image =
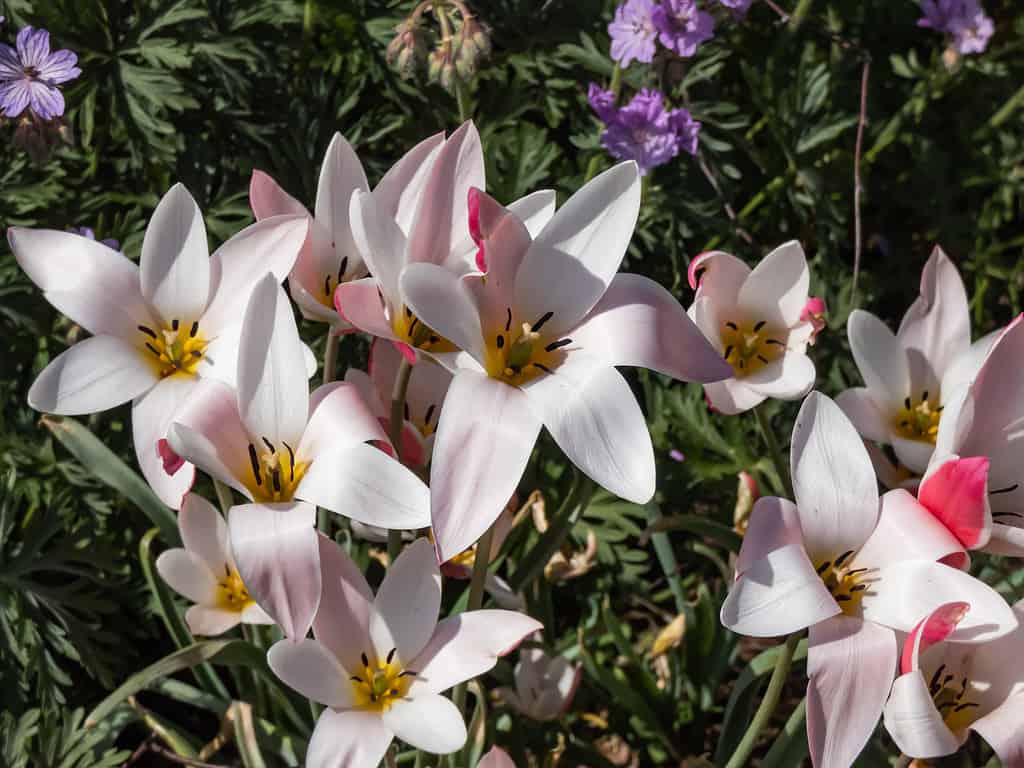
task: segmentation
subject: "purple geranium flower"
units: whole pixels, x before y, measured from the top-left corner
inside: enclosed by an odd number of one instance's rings
[[[78,77],[82,71],[76,67],[77,55],[69,50],[50,51],[49,31],[25,27],[16,36],[16,49],[0,43],[0,115],[9,118],[18,117],[27,107],[42,120],[49,120],[64,115],[65,102],[58,85]]]
[[[682,57],[690,57],[694,55],[699,44],[714,36],[714,20],[712,16],[699,10],[695,0],[662,0],[653,13],[654,23],[659,32],[659,41],[666,47]]]
[[[89,227],[72,227],[67,230],[68,231],[91,240],[96,240],[95,231]],[[120,244],[118,240],[112,238],[109,238],[98,241],[116,251],[120,251]]]
[[[591,84],[589,96],[591,105],[607,127],[601,138],[602,145],[614,157],[621,160],[631,159],[636,161],[642,174],[673,159],[682,150],[692,155],[696,153],[700,124],[684,109],[665,110],[663,94],[655,90],[645,89],[636,94],[628,104],[620,109],[614,106],[614,98],[611,93]]]
[[[921,8],[924,15],[918,22],[919,26],[945,33],[952,37],[954,46],[961,55],[984,52],[994,31],[994,25],[991,18],[985,14],[978,0],[922,0]]]
[[[634,60],[646,63],[652,62],[656,49],[656,39],[658,31],[652,18],[655,7],[655,0],[627,0],[616,9],[613,22],[609,25],[608,30],[611,37],[611,57],[625,68]]]

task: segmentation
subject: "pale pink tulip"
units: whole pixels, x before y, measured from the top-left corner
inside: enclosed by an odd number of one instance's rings
[[[516,768],[514,763],[508,753],[494,745],[481,759],[476,768]]]
[[[169,441],[175,452],[256,503],[232,507],[228,517],[232,547],[242,575],[252,594],[292,639],[304,636],[311,622],[321,593],[315,525],[315,504],[368,524],[399,529],[414,529],[429,525],[429,492],[418,476],[368,442],[388,442],[379,422],[350,383],[334,382],[309,393],[301,343],[290,303],[274,277],[268,275],[255,286],[243,321],[238,359],[237,392],[217,381],[204,382],[178,414],[169,431]]]
[[[280,642],[269,650],[268,663],[276,675],[299,693],[327,707],[318,720],[307,751],[306,768],[376,768],[395,736],[416,749],[439,754],[451,753],[464,745],[468,733],[460,711],[441,693],[459,683],[489,671],[498,660],[543,625],[526,615],[500,609],[464,612],[438,622],[441,599],[441,575],[430,542],[421,538],[405,549],[388,570],[375,597],[358,568],[336,544],[322,535],[319,540],[323,595],[313,627],[315,638],[296,643]]]
[[[960,570],[935,561],[944,558],[962,561],[965,553],[957,540],[904,490],[891,491],[879,499],[875,477],[861,437],[834,402],[815,391],[804,401],[792,437],[792,473],[796,504],[777,498],[762,498],[755,505],[737,562],[738,576],[722,608],[722,623],[738,633],[758,637],[776,637],[809,628],[807,721],[810,752],[814,765],[841,768],[851,765],[876,727],[894,678],[898,656],[896,631],[911,632],[919,618],[952,599],[970,602],[973,610],[958,629],[957,639],[978,644],[1014,631],[1018,620],[1000,596],[989,587]]]
[[[885,726],[901,751],[911,757],[925,759],[954,754],[973,730],[983,737],[996,752],[1004,768],[1024,768],[1024,655],[1024,627],[987,644],[971,645],[953,642],[957,625],[975,607],[967,602],[942,605],[922,620],[905,641],[900,676],[896,679],[884,713]],[[1023,600],[1012,608],[1019,619],[1024,620]]]
[[[335,303],[343,317],[360,330],[396,342],[412,363],[415,359],[414,348],[434,353],[452,353],[456,349],[442,334],[429,327],[411,309],[399,280],[406,265],[420,263],[442,266],[460,275],[472,269],[475,249],[465,200],[470,188],[484,188],[484,161],[479,136],[473,122],[466,122],[445,141],[431,163],[424,163],[414,179],[383,179],[388,194],[357,192],[351,200],[351,222],[354,242],[372,276],[344,284],[335,293]],[[534,228],[540,229],[554,213],[554,192],[539,192],[514,203],[513,208]],[[427,141],[441,142],[441,136]]]
[[[200,210],[186,189],[178,183],[160,200],[146,229],[139,266],[101,243],[67,232],[10,227],[7,238],[18,262],[52,305],[94,335],[63,352],[44,369],[28,392],[29,404],[37,410],[66,415],[96,413],[132,400],[132,430],[136,454],[142,473],[164,503],[177,510],[194,479],[194,467],[187,463],[168,475],[158,448],[177,409],[190,398],[202,379],[234,380],[241,316],[254,284],[269,271],[279,283],[293,266],[309,225],[299,217],[275,217],[244,229],[209,256],[206,232]]]
[[[927,467],[934,448],[944,408],[972,378],[993,340],[991,335],[971,345],[970,320],[965,289],[956,267],[937,246],[922,271],[920,295],[907,311],[895,336],[879,318],[863,310],[856,310],[849,316],[848,331],[851,350],[866,386],[847,390],[838,396],[837,402],[865,439],[892,446],[901,463],[919,475]]]
[[[728,376],[730,370],[667,290],[648,278],[617,272],[633,232],[640,204],[640,177],[634,163],[623,163],[601,174],[570,198],[534,238],[520,217],[477,190],[470,197],[471,228],[483,252],[479,259],[488,271],[461,276],[436,264],[420,263],[407,266],[401,278],[402,291],[414,314],[463,350],[447,362],[457,370],[440,415],[431,468],[432,519],[440,558],[445,561],[471,545],[494,521],[517,487],[543,423],[570,460],[592,479],[623,498],[642,504],[651,498],[655,485],[654,455],[645,419],[627,382],[613,367],[619,365],[648,367],[678,379],[708,381]]]
[[[815,366],[806,353],[808,344],[818,330],[813,317],[807,314],[809,273],[802,247],[795,240],[773,250],[752,270],[735,256],[722,252],[709,252],[695,258],[689,269],[690,285],[697,291],[689,313],[703,333],[730,366],[730,376],[724,380],[705,384],[704,390],[709,407],[715,411],[731,415],[746,411],[769,398],[788,400],[801,398],[814,386]]]
[[[571,662],[563,656],[547,654],[543,649],[529,648],[520,651],[519,661],[514,670],[515,688],[501,687],[496,692],[505,703],[519,713],[538,721],[548,721],[557,719],[568,711],[582,676],[582,666]]]
[[[254,624],[273,624],[272,620],[253,599],[241,577],[231,551],[228,528],[220,514],[208,501],[191,492],[184,497],[178,520],[184,547],[166,550],[156,559],[156,568],[163,580],[178,593],[196,603],[186,610],[185,618],[192,634],[209,636],[221,634],[241,623]]]

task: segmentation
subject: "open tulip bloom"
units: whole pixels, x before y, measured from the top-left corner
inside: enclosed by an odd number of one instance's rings
[[[997,754],[1004,768],[1023,768],[1024,762],[1024,626],[995,641],[979,645],[967,645],[948,641],[960,622],[975,607],[969,603],[957,602],[940,606],[922,620],[905,641],[900,667],[901,674],[894,683],[884,714],[885,727],[902,752],[910,757],[925,759],[954,754],[965,741],[972,729],[983,737]],[[1013,607],[1018,619],[1024,620],[1024,600]]]
[[[991,334],[972,345],[968,304],[963,283],[955,266],[937,246],[922,271],[920,295],[906,312],[895,335],[876,315],[856,309],[848,319],[848,334],[852,353],[865,384],[842,393],[835,399],[864,438],[891,446],[901,463],[917,474],[924,472],[934,449],[944,408],[970,380],[995,337]]]
[[[184,497],[178,520],[184,548],[168,549],[157,558],[156,567],[163,580],[174,590],[195,603],[186,611],[185,618],[192,634],[209,636],[221,634],[241,623],[254,624],[273,624],[272,620],[250,595],[240,575],[231,551],[228,528],[220,514],[210,503],[198,495],[190,493]]]
[[[351,200],[351,222],[354,241],[372,276],[340,285],[334,297],[340,315],[360,330],[397,343],[412,363],[415,359],[414,348],[434,353],[449,353],[456,350],[446,338],[416,316],[405,297],[399,281],[403,270],[408,264],[423,263],[442,266],[461,276],[471,269],[476,248],[471,240],[466,201],[470,188],[484,188],[484,160],[479,136],[472,122],[465,123],[445,141],[440,135],[421,143],[411,154],[429,146],[433,151],[415,176],[406,175],[402,184],[388,184],[385,194],[356,191]],[[540,229],[554,212],[554,192],[539,192],[522,199],[512,206],[531,226]]]
[[[406,548],[389,569],[375,597],[358,568],[333,541],[321,536],[319,541],[324,593],[313,627],[315,639],[278,643],[269,650],[268,663],[277,676],[296,691],[327,707],[318,720],[307,751],[306,768],[376,768],[394,737],[426,752],[446,754],[463,747],[468,733],[460,711],[442,693],[455,685],[489,671],[498,660],[543,625],[526,615],[505,610],[483,610],[461,613],[438,622],[441,599],[441,575],[430,542],[421,538]]]
[[[29,404],[37,410],[64,415],[90,414],[132,401],[132,431],[137,460],[146,479],[164,502],[176,510],[194,480],[194,467],[181,465],[173,475],[166,474],[160,447],[175,411],[191,398],[200,382],[209,378],[234,382],[241,316],[255,282],[270,272],[278,284],[288,274],[301,248],[308,225],[299,217],[274,217],[244,229],[209,256],[205,227],[199,208],[185,188],[178,183],[160,200],[146,229],[139,265],[99,242],[69,232],[9,228],[8,240],[19,264],[53,306],[92,334],[57,357],[43,370],[28,393]]]
[[[689,314],[731,368],[725,380],[706,382],[704,389],[708,403],[714,410],[731,415],[745,412],[769,398],[788,400],[801,398],[814,386],[815,366],[806,353],[806,348],[821,325],[822,301],[808,297],[809,274],[804,253],[799,243],[792,241],[780,246],[766,256],[753,270],[735,256],[722,252],[707,252],[695,258],[689,269],[689,282],[697,292]]]
[[[383,430],[353,385],[341,381],[325,385],[309,394],[302,348],[290,302],[273,276],[268,275],[257,284],[245,312],[240,341],[236,391],[218,381],[204,382],[187,405],[180,410],[168,433],[172,450],[255,503],[232,507],[228,518],[232,547],[245,585],[290,638],[302,637],[309,628],[320,597],[320,574],[315,527],[316,504],[374,526],[402,529],[422,528],[429,524],[429,494],[421,479],[368,441],[388,442]]]
[[[445,561],[474,543],[496,519],[519,482],[543,423],[569,459],[593,480],[625,499],[644,504],[656,488],[654,454],[644,417],[628,384],[614,365],[644,366],[683,380],[712,381],[729,375],[730,370],[671,295],[657,283],[637,275],[616,275],[635,226],[640,202],[640,182],[636,164],[629,161],[604,172],[575,194],[534,238],[521,218],[476,189],[470,196],[470,227],[481,251],[477,258],[487,271],[461,276],[437,264],[419,263],[404,268],[401,289],[413,314],[463,350],[450,361],[456,372],[442,408],[431,467],[432,520],[440,559]]]
[[[898,655],[896,632],[910,632],[922,617],[949,601],[967,601],[973,606],[951,639],[978,644],[1006,635],[1017,627],[1017,618],[1001,597],[984,583],[938,559],[963,565],[967,558],[957,539],[905,490],[892,490],[879,499],[876,480],[863,441],[835,402],[817,392],[807,396],[798,416],[792,439],[792,473],[796,502],[767,496],[756,503],[738,558],[736,580],[721,610],[722,623],[734,631],[754,637],[776,637],[809,628],[807,718],[808,738],[813,765],[840,768],[851,765],[872,734],[881,715],[895,675]]]
[[[483,756],[477,766],[477,768],[515,768],[515,764],[507,752],[496,746],[494,746]]]
[[[582,676],[582,665],[574,664],[561,655],[550,655],[540,648],[528,648],[520,651],[519,661],[514,670],[515,688],[502,687],[495,692],[506,704],[519,713],[538,721],[548,721],[557,719],[568,711]]]

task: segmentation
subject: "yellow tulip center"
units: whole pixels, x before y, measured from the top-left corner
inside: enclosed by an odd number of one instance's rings
[[[935,444],[943,407],[939,405],[933,405],[927,390],[922,393],[919,403],[914,404],[910,396],[904,400],[904,408],[897,413],[895,420],[896,431],[903,438]]]
[[[400,311],[396,312],[392,320],[392,327],[398,339],[415,348],[430,352],[443,353],[454,352],[458,350],[453,343],[443,337],[420,321],[410,308],[403,306]]]
[[[847,566],[855,553],[852,549],[833,559],[822,561],[816,565],[817,572],[833,597],[845,614],[855,615],[859,613],[861,600],[870,588],[872,568],[860,568],[852,569]]]
[[[325,274],[322,295],[316,295],[319,302],[330,309],[334,309],[334,301],[333,297],[336,289],[343,281],[348,265],[348,256],[344,256],[341,260],[337,274],[329,273]],[[331,244],[332,249],[336,246],[333,241]]]
[[[219,607],[228,611],[242,612],[254,602],[240,576],[236,570],[225,564],[225,572],[222,578],[218,581],[217,602]]]
[[[377,712],[385,712],[398,700],[405,696],[416,672],[403,669],[393,647],[384,660],[376,659],[372,665],[366,653],[362,653],[363,668],[360,673],[351,676],[355,708]]]
[[[947,727],[955,733],[962,731],[977,719],[979,703],[969,700],[969,682],[966,676],[957,682],[954,675],[947,672],[945,665],[941,665],[934,673],[929,684],[929,689],[936,707],[942,716]]]
[[[248,451],[252,475],[246,484],[255,501],[267,503],[284,502],[290,501],[309,464],[305,462],[297,462],[293,448],[283,441],[280,448],[264,436],[261,444],[249,443]]]
[[[139,325],[138,330],[143,334],[145,347],[151,355],[159,376],[163,378],[175,375],[196,376],[198,367],[209,343],[200,332],[198,321],[193,322],[187,329],[177,318],[171,321],[171,327],[162,329],[158,332],[145,325]]]
[[[571,339],[565,338],[544,343],[540,331],[554,314],[548,311],[531,324],[523,322],[515,329],[511,308],[507,308],[506,321],[503,330],[488,338],[485,347],[485,365],[488,375],[514,386],[519,386],[533,380],[543,373],[550,373],[564,361],[565,353],[562,348],[572,343]]]
[[[783,355],[786,347],[784,342],[775,337],[775,332],[767,326],[766,321],[762,320],[752,323],[741,323],[728,321],[724,324],[721,335],[724,348],[723,357],[732,367],[737,378],[743,378],[754,373]]]

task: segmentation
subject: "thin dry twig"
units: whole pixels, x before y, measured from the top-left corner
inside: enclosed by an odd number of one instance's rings
[[[748,244],[756,247],[756,244],[752,236],[742,227],[737,222],[736,214],[729,200],[725,197],[715,176],[699,151],[696,155],[698,165],[719,199],[727,216],[733,224],[736,234]]]
[[[855,227],[854,258],[854,265],[851,289],[851,301],[855,304],[862,252],[862,230],[861,207],[862,182],[861,175],[861,160],[864,130],[867,118],[867,94],[871,61],[870,57],[866,57],[863,62],[862,71],[860,97],[860,107],[856,139],[854,162],[854,223]]]
[[[235,768],[231,765],[210,763],[182,756],[177,754],[170,750],[153,744],[150,749],[153,752],[170,761],[193,768]]]

